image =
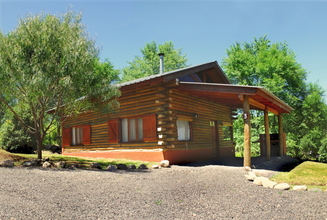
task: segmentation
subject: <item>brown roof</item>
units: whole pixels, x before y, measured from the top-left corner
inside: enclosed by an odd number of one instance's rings
[[[276,114],[283,113],[290,113],[293,109],[288,105],[269,91],[262,87],[254,86],[235,85],[229,84],[208,83],[186,82],[180,82],[179,89],[192,95],[208,99],[223,104],[232,108],[243,108],[243,96],[248,95],[250,99],[250,105],[251,109],[264,110],[266,105],[268,106],[268,110]]]

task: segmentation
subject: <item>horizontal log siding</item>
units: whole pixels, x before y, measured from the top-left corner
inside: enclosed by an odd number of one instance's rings
[[[121,118],[140,116],[153,113],[160,113],[163,107],[164,103],[158,103],[159,98],[166,97],[166,95],[159,92],[164,91],[164,87],[160,86],[147,86],[127,91],[123,91],[121,97],[119,98],[120,108],[110,114],[98,113],[88,113],[82,114],[76,117],[67,118],[64,123],[64,128],[81,125],[90,124],[91,126],[91,145],[81,146],[65,146],[65,152],[71,152],[95,150],[108,150],[131,149],[152,149],[161,148],[157,141],[153,142],[125,143],[108,143],[108,119]]]
[[[231,108],[221,105],[217,103],[183,93],[176,89],[170,89],[168,93],[169,95],[168,99],[170,104],[169,109],[176,115],[186,115],[193,116],[192,129],[193,138],[192,141],[175,141],[170,143],[176,150],[181,149],[187,149],[212,148],[211,132],[210,125],[210,121],[217,121],[219,125],[219,123],[224,122],[228,122],[232,123],[231,116]],[[218,126],[218,131],[220,139],[219,144],[220,148],[228,147],[232,147],[233,145],[232,141],[226,141],[222,140],[222,126]],[[195,117],[196,114],[199,117]],[[177,129],[176,134],[177,136]]]
[[[77,117],[67,118],[63,125],[64,128],[81,125],[91,124],[91,145],[83,146],[65,146],[65,152],[70,152],[94,150],[109,150],[132,149],[152,149],[161,148],[181,150],[187,149],[212,148],[211,134],[210,129],[209,122],[215,120],[219,122],[231,122],[231,111],[228,107],[200,98],[180,92],[175,82],[168,82],[153,86],[150,85],[130,90],[124,91],[119,99],[120,108],[110,114],[98,113],[88,113],[82,114]],[[158,131],[158,135],[162,135],[156,142],[128,143],[108,143],[108,125],[107,123],[109,119],[139,116],[152,113],[157,113],[157,126],[163,130]],[[177,115],[184,115],[193,117],[192,128],[193,130],[193,141],[177,141],[177,129],[176,125]],[[232,142],[221,140],[220,147],[231,147]],[[219,125],[219,136],[222,137],[222,129]],[[194,117],[197,113],[197,118]]]

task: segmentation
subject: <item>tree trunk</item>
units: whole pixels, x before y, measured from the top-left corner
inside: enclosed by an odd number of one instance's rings
[[[42,152],[43,144],[42,146],[43,138],[42,139],[41,134],[37,133],[34,135],[36,136],[37,144],[37,157],[38,155],[37,159],[40,160],[42,160]]]

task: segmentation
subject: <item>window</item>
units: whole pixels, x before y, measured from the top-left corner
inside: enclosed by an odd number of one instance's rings
[[[90,145],[91,143],[91,126],[89,125],[83,125],[79,126],[75,126],[67,128],[64,128],[63,131],[62,136],[63,146],[78,145]]]
[[[82,127],[73,127],[72,130],[71,134],[72,134],[71,140],[71,144],[74,145],[79,145],[83,144],[83,131]]]
[[[122,142],[138,141],[142,141],[143,139],[143,119],[141,118],[125,118],[121,120],[122,128]]]
[[[108,138],[110,143],[129,142],[138,142],[142,141],[147,142],[157,141],[157,131],[156,118],[156,114],[150,114],[146,115],[128,118],[116,119],[110,119],[108,122]]]
[[[191,121],[193,121],[193,119],[191,117],[187,116],[178,116],[178,118],[176,124],[177,124],[178,140],[191,140]]]
[[[233,128],[231,123],[227,123],[223,122],[222,130],[223,132],[223,140],[233,140]]]

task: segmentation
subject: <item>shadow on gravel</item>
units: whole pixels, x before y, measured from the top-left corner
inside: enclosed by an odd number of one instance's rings
[[[276,171],[287,172],[291,170],[303,162],[303,161],[300,160],[289,156],[284,156],[282,157],[272,157],[270,161],[266,161],[266,157],[252,157],[251,160],[251,168],[256,169],[262,169]],[[228,158],[222,158],[210,160],[196,162],[192,163],[180,164],[180,166],[187,166],[196,167],[212,165],[230,166],[233,167],[243,167],[243,158],[235,157],[230,157]]]

